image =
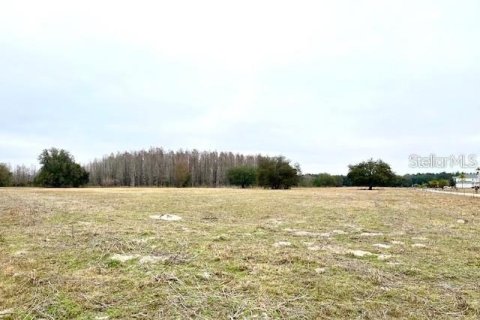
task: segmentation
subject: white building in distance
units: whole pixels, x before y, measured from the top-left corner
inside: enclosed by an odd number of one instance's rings
[[[465,174],[465,176],[463,180],[460,176],[453,177],[454,180],[457,188],[462,188],[464,189],[473,188],[476,186],[480,186],[479,182],[479,176],[476,174]]]

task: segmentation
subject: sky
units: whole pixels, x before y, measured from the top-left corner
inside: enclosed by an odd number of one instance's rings
[[[419,168],[410,155],[444,157],[471,157],[480,163],[480,0],[306,1],[224,1],[89,1],[12,1],[2,1],[0,12],[0,163],[37,165],[37,157],[44,148],[56,147],[68,150],[83,164],[112,152],[162,147],[168,150],[189,149],[227,151],[249,154],[282,155],[300,164],[304,173],[347,174],[348,165],[371,158],[385,160],[398,173],[460,170],[458,163],[446,168],[427,164]]]

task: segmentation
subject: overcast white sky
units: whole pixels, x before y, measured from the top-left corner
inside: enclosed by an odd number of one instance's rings
[[[304,172],[346,173],[348,164],[372,157],[388,161],[397,173],[420,171],[408,167],[410,154],[447,156],[480,153],[480,0],[317,1],[278,1],[25,1],[2,1],[0,8],[0,162],[34,164],[41,150],[54,146],[68,150],[82,163],[111,152],[149,148],[216,150],[245,153],[282,154],[301,165]]]

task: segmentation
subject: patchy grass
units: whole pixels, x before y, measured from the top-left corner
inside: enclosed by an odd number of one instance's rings
[[[413,190],[299,189],[283,191],[225,189],[7,189],[0,189],[0,319],[86,319],[181,318],[231,319],[258,318],[329,319],[333,318],[478,319],[480,315],[480,199],[428,193]],[[177,215],[182,220],[166,221],[150,216]]]

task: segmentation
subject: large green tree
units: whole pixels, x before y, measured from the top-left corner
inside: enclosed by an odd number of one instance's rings
[[[0,163],[0,187],[5,187],[10,185],[11,183],[12,174],[9,168],[6,164],[2,163]]]
[[[381,160],[376,160],[370,159],[370,160],[359,163],[355,165],[349,165],[349,172],[347,176],[352,182],[353,186],[363,186],[368,187],[370,191],[376,186],[390,186],[394,183],[395,179],[395,175],[391,169],[389,165]]]
[[[251,166],[239,166],[231,169],[227,172],[228,180],[231,185],[241,186],[241,188],[245,188],[253,185],[256,181],[257,173],[255,168]]]
[[[36,185],[47,187],[78,187],[87,184],[89,179],[89,175],[79,164],[75,163],[73,156],[69,152],[62,149],[51,148],[42,152],[39,157],[39,161],[42,166],[35,180]]]
[[[260,158],[258,164],[257,175],[258,185],[266,188],[277,189],[288,189],[298,184],[299,178],[298,174],[300,170],[299,166],[297,164],[296,168],[291,166],[288,160],[281,156],[273,157],[274,158],[264,157]]]

